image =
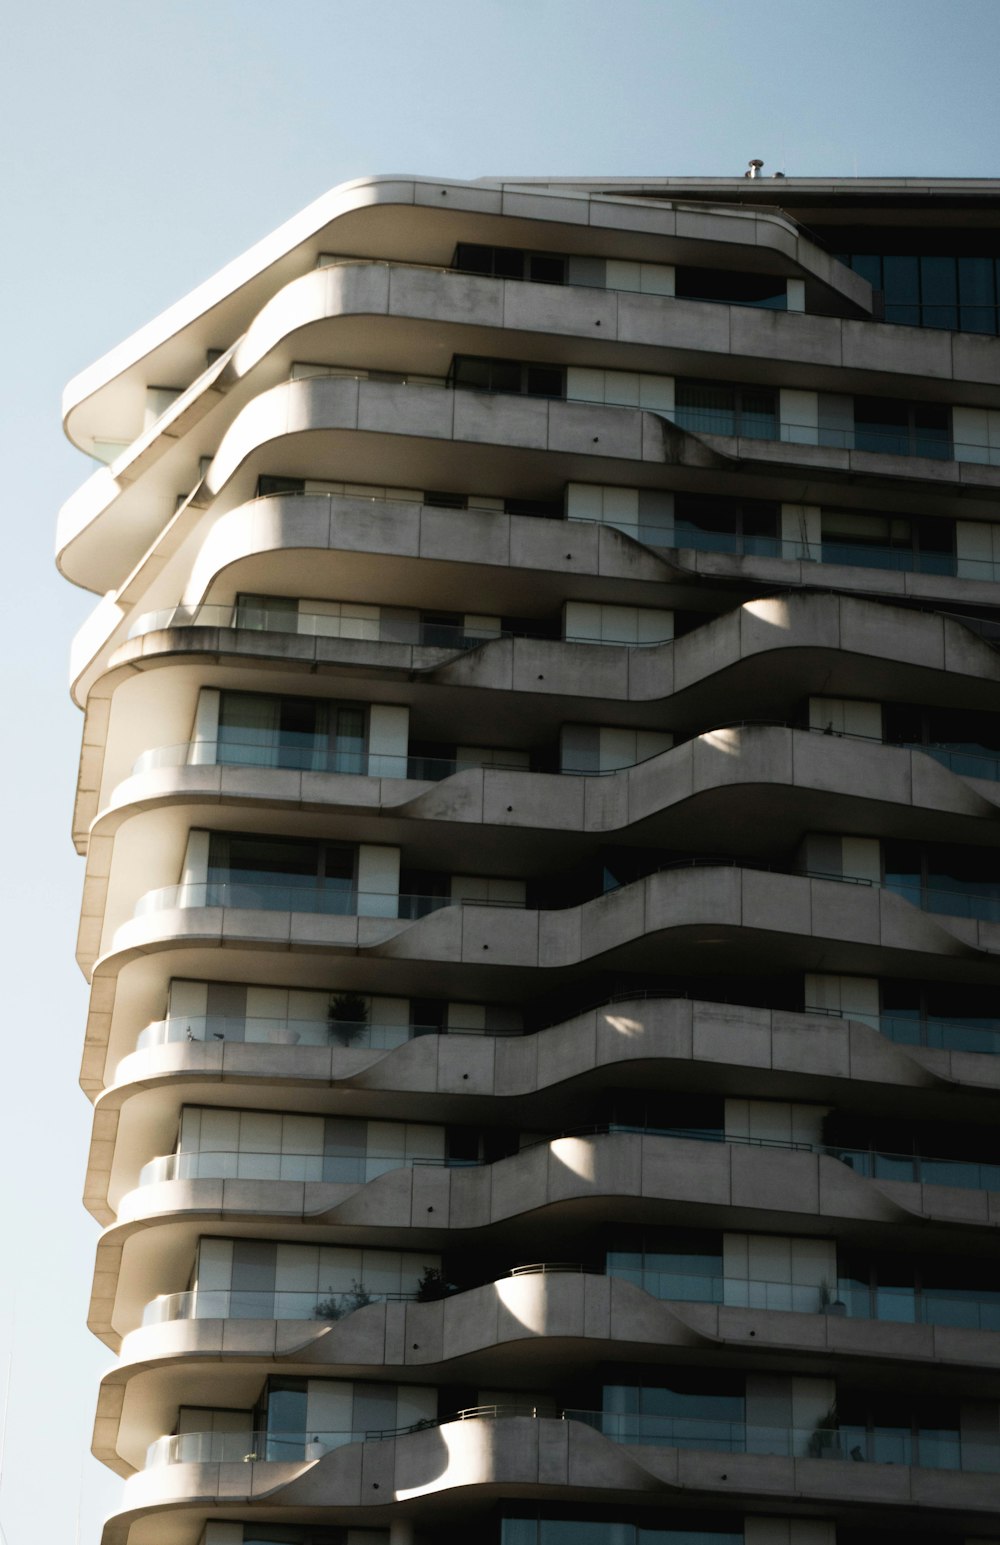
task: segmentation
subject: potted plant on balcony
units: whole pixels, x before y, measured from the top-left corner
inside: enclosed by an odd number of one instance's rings
[[[846,1316],[847,1310],[847,1304],[838,1297],[835,1289],[827,1279],[823,1279],[819,1285],[819,1307],[821,1312],[831,1316],[842,1317]]]
[[[328,1023],[330,1039],[344,1046],[348,1046],[362,1034],[368,1023],[368,1000],[358,993],[348,991],[335,994],[331,999],[328,1010]]]
[[[328,1287],[331,1296],[317,1303],[313,1313],[314,1318],[335,1321],[373,1302],[373,1298],[360,1281],[355,1279],[350,1290],[344,1293],[334,1294],[332,1289]]]
[[[448,1282],[439,1268],[427,1266],[424,1270],[417,1287],[417,1301],[421,1303],[432,1302],[446,1298],[457,1290],[454,1284]]]

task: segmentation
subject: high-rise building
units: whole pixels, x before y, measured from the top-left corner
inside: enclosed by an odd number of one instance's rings
[[[85,715],[75,832],[87,863],[78,959],[93,986],[81,1081],[96,1105],[86,1202],[101,1224],[90,1326],[118,1356],[100,1391],[94,1452],[127,1479],[103,1545],[966,1545],[1000,1538],[1000,653],[1000,182],[767,178],[758,163],[741,179],[520,182],[373,178],[337,188],[74,380],[67,393],[68,434],[102,464],[62,512],[59,563],[67,578],[103,597],[73,650],[73,692]]]

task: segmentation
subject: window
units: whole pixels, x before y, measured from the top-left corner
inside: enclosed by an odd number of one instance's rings
[[[955,525],[951,520],[932,517],[909,517],[853,511],[842,511],[823,509],[821,519],[822,561],[826,562],[952,576],[956,574]]]
[[[763,439],[777,439],[777,395],[770,389],[715,383],[678,380],[676,384],[674,419],[681,427],[695,432]]]
[[[559,367],[484,357],[456,355],[453,360],[450,375],[450,384],[456,388],[511,394],[556,398],[565,398],[565,369]]]
[[[885,398],[856,397],[854,401],[854,449],[878,453],[948,460],[952,458],[950,409],[930,404],[908,402]]]
[[[787,289],[784,277],[773,275],[760,275],[693,267],[677,267],[675,279],[675,293],[677,297],[757,307],[765,309],[787,310]]]
[[[528,252],[521,249],[464,243],[459,243],[456,248],[452,266],[459,271],[503,278],[562,285],[566,283],[566,259],[558,255]]]
[[[367,772],[365,708],[304,697],[280,697],[223,691],[220,698],[218,738],[218,761],[228,764],[289,768],[302,770],[362,774]]]
[[[884,295],[884,321],[897,324],[957,330],[994,335],[1000,330],[1000,260],[992,255],[902,255],[852,254],[840,258]]]
[[[206,905],[349,915],[356,905],[355,882],[356,848],[351,845],[212,832],[210,841]]]
[[[622,1228],[615,1230],[604,1261],[607,1275],[625,1279],[657,1298],[695,1302],[719,1303],[722,1299],[723,1260],[721,1233],[677,1228]]]
[[[754,500],[730,501],[679,494],[675,499],[674,541],[671,545],[703,551],[737,553],[761,556],[780,556],[782,549],[779,537],[779,513],[777,505]]]

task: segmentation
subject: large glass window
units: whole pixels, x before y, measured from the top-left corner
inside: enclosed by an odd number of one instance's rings
[[[719,383],[677,380],[675,391],[675,420],[681,427],[696,433],[708,433],[758,439],[777,439],[777,397],[774,391],[764,388]]]
[[[456,355],[453,360],[450,375],[451,384],[457,388],[550,398],[565,398],[565,370],[561,367],[485,357]]]
[[[463,272],[542,283],[561,284],[566,283],[566,259],[559,255],[527,251],[515,248],[463,243],[459,243],[456,248],[452,267]]]
[[[777,310],[787,310],[787,287],[784,277],[682,266],[677,268],[675,274],[675,295],[679,298],[697,299]]]
[[[821,520],[822,557],[824,562],[910,572],[955,575],[957,568],[955,549],[955,524],[950,520],[932,517],[914,517],[855,511],[842,511],[823,508]]]
[[[224,763],[347,773],[363,773],[368,769],[365,754],[365,710],[356,706],[303,697],[274,697],[261,694],[222,692],[220,702],[218,738],[218,760]]]
[[[890,323],[957,330],[994,335],[1000,330],[1000,261],[992,255],[880,254],[845,255],[842,259],[884,296],[884,320]]]
[[[305,911],[339,915],[349,915],[356,906],[355,883],[356,849],[351,845],[212,832],[209,853],[207,905],[259,908],[286,911]]]
[[[717,1449],[726,1452],[744,1452],[746,1445],[744,1376],[731,1374],[710,1374],[703,1370],[676,1370],[669,1375],[669,1383],[605,1384],[603,1391],[602,1413],[604,1433],[623,1443],[668,1445],[672,1447]]]
[[[608,1275],[628,1281],[661,1299],[716,1303],[722,1302],[723,1276],[722,1233],[701,1230],[621,1228],[616,1230],[606,1251],[605,1268]]]
[[[751,500],[724,500],[692,495],[679,495],[675,497],[674,532],[673,545],[681,548],[762,556],[781,556],[782,547],[779,537],[779,510],[776,504]]]
[[[854,449],[895,455],[923,457],[937,459],[952,459],[950,409],[931,404],[916,403],[887,398],[855,397],[854,402]]]
[[[686,1523],[680,1519],[668,1525],[660,1521],[630,1522],[599,1516],[606,1510],[590,1508],[586,1515],[565,1510],[559,1518],[542,1513],[529,1516],[504,1516],[501,1527],[500,1545],[743,1545],[744,1536],[742,1528],[735,1519],[719,1519],[716,1528],[701,1522]]]

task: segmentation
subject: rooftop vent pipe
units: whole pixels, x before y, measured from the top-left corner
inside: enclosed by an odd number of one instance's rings
[[[749,161],[747,170],[744,175],[746,179],[756,179],[764,165],[764,161],[760,159],[756,158]]]

